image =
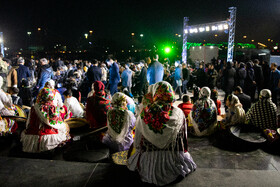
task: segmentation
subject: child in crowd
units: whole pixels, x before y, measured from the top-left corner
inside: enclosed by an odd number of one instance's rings
[[[21,84],[22,88],[21,86],[18,96],[19,94],[19,96],[22,100],[22,104],[26,106],[31,107],[33,103],[32,98],[33,98],[32,95],[31,87],[29,85],[28,81],[24,79],[23,79]]]
[[[214,102],[217,108],[218,114],[219,115],[221,115],[221,102],[218,98],[218,91],[214,89],[212,89],[211,92],[211,98]]]
[[[21,107],[22,107],[23,103],[22,104],[22,99],[18,96],[19,90],[18,88],[14,87],[12,87],[10,91],[11,91],[11,95],[13,103],[13,104],[18,105]]]
[[[192,109],[193,105],[191,102],[191,100],[189,96],[187,95],[183,95],[183,103],[179,104],[178,106],[184,113],[186,117],[187,118],[189,114]]]
[[[78,118],[83,118],[84,116],[84,111],[80,104],[76,98],[72,96],[72,91],[68,89],[69,90],[67,90],[63,93],[65,100],[64,99],[64,104],[71,113],[72,111],[73,116],[71,117]]]

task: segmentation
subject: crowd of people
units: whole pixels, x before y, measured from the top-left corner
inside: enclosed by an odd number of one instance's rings
[[[93,130],[107,125],[109,131],[99,140],[110,148],[111,153],[123,151],[128,151],[128,159],[127,166],[130,170],[138,172],[142,181],[159,185],[169,184],[180,176],[184,177],[196,169],[196,165],[188,151],[187,134],[190,133],[196,136],[208,136],[219,130],[218,126],[228,127],[236,125],[247,125],[264,133],[272,142],[278,139],[277,97],[280,86],[280,72],[277,68],[277,64],[271,62],[271,68],[265,61],[260,64],[259,60],[249,61],[246,64],[242,62],[223,62],[219,60],[214,60],[210,63],[206,64],[202,62],[191,65],[176,61],[174,65],[169,63],[160,63],[158,54],[135,63],[131,59],[121,63],[113,58],[109,58],[104,61],[93,60],[89,61],[80,60],[66,61],[43,58],[27,60],[22,57],[18,57],[11,59],[0,57],[0,135],[15,133],[17,129],[16,121],[8,117],[17,115],[16,106],[24,107],[28,115],[25,129],[20,136],[24,152],[38,153],[50,150],[63,145],[71,139],[69,127],[65,120],[71,118],[85,118]],[[217,89],[223,89],[225,93],[225,101],[219,101]],[[179,92],[179,103],[178,107],[174,105],[176,92]],[[226,112],[222,115],[221,110],[222,102],[226,105]],[[189,96],[191,90],[193,97]],[[222,120],[218,120],[219,115]]]

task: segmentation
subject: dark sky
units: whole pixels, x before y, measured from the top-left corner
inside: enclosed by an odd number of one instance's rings
[[[95,39],[103,39],[112,40],[119,44],[125,43],[129,39],[131,31],[138,34],[143,33],[145,37],[154,40],[163,39],[173,37],[175,33],[182,33],[183,17],[186,16],[190,17],[190,25],[225,20],[229,17],[228,7],[233,6],[237,6],[237,17],[236,40],[241,41],[243,35],[247,35],[249,39],[254,39],[265,43],[269,37],[275,41],[280,41],[280,0],[190,0],[186,1],[180,0],[144,0],[140,1],[124,0],[94,0],[90,1],[76,0],[33,0],[35,1],[0,0],[0,31],[4,31],[5,43],[10,47],[23,45],[27,38],[27,31],[32,31],[32,34],[36,33],[37,27],[42,27],[43,30],[54,43],[58,42],[68,44],[77,40],[86,32],[93,30]]]

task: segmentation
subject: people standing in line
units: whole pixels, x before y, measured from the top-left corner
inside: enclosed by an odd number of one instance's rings
[[[149,84],[150,85],[154,84],[163,80],[164,69],[162,64],[158,61],[159,59],[159,57],[156,53],[153,57],[153,61],[149,66],[147,70],[147,77]]]

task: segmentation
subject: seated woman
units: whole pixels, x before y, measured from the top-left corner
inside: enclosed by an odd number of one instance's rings
[[[1,89],[3,84],[3,79],[0,75],[0,115],[3,116],[14,116],[16,114],[13,107],[13,104],[11,95],[6,93]]]
[[[51,150],[61,145],[70,139],[69,132],[69,128],[67,124],[63,122],[61,110],[63,106],[61,95],[54,89],[54,82],[51,80],[46,83],[44,88],[39,91],[35,105],[31,108],[26,125],[26,130],[23,131],[21,135],[21,141],[23,145],[23,152],[37,153],[45,151]]]
[[[211,93],[210,89],[207,87],[203,87],[200,91],[199,95],[199,99],[194,103],[192,110],[189,116],[188,123],[190,123],[189,126],[193,126],[193,134],[196,136],[205,136],[210,135],[215,131],[217,124],[217,111],[216,106],[214,102],[210,97]]]
[[[96,81],[95,83],[94,81],[94,92],[93,96],[92,96],[87,99],[86,110],[86,118],[89,123],[91,128],[98,128],[103,127],[107,125],[107,113],[110,108],[111,110],[111,104],[110,100],[106,99],[106,94],[104,90],[105,88],[104,84],[100,81]]]
[[[72,111],[72,117],[75,118],[83,118],[84,116],[84,110],[81,106],[77,99],[76,98],[72,96],[72,91],[68,89],[64,92],[63,93],[65,100],[64,99],[64,104],[71,113]]]
[[[113,95],[112,99],[112,103],[113,109],[109,110],[107,115],[108,123],[108,130],[105,136],[103,137],[102,142],[108,146],[111,150],[113,152],[123,151],[128,150],[133,142],[133,138],[132,131],[135,125],[136,120],[133,113],[127,109],[127,99],[125,94],[118,92]]]
[[[260,93],[259,99],[249,110],[246,114],[246,124],[249,124],[256,128],[260,130],[270,129],[272,130],[276,130],[278,126],[277,117],[277,109],[276,105],[272,102],[271,97],[271,91],[267,89],[263,89]]]
[[[168,82],[163,81],[155,84],[155,91],[153,94],[153,100],[150,104],[145,106],[137,120],[136,125],[135,140],[133,145],[136,150],[128,159],[128,168],[133,171],[137,170],[140,176],[142,181],[159,185],[165,185],[170,183],[177,179],[180,176],[184,177],[196,169],[196,165],[188,151],[186,125],[185,115],[182,110],[172,104],[175,102],[175,94],[172,87]]]
[[[211,92],[211,98],[214,102],[216,106],[218,113],[218,115],[221,115],[221,102],[218,98],[218,91],[216,89],[212,89]]]
[[[232,94],[228,96],[226,101],[226,105],[228,108],[224,117],[224,118],[221,123],[224,125],[222,126],[228,127],[226,126],[231,126],[239,124],[244,124],[245,122],[245,112],[243,108],[242,109],[242,105],[239,100],[238,97]]]

